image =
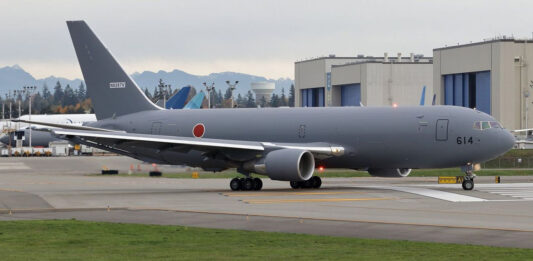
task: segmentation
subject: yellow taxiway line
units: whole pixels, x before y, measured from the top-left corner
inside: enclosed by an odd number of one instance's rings
[[[366,192],[259,192],[257,193],[222,193],[222,195],[230,197],[254,197],[259,196],[257,197],[264,196],[280,196],[301,195],[329,195],[350,194],[362,194]]]
[[[334,202],[355,201],[361,201],[382,200],[391,200],[394,198],[323,198],[319,199],[276,199],[254,200],[243,200],[243,202],[251,204],[265,204],[286,203],[291,203],[312,202]]]

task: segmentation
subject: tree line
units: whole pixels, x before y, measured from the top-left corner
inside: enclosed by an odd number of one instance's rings
[[[45,84],[32,94],[32,114],[62,114],[85,113],[93,113],[91,101],[87,94],[86,87],[82,81],[77,87],[73,87],[68,84],[63,87],[58,80],[52,90]],[[288,95],[283,88],[281,94],[273,93],[268,102],[263,98],[257,101],[252,91],[248,91],[244,96],[239,93],[234,99],[234,106],[243,108],[266,107],[280,107],[285,106],[294,107],[295,85],[291,85]],[[19,103],[20,105],[20,115],[24,115],[29,113],[29,94],[10,92],[0,96],[0,101],[4,109],[4,117],[9,119],[9,104],[12,104],[11,117],[15,118],[19,116]],[[231,107],[231,92],[228,87],[223,95],[221,89],[214,89],[211,93],[211,104],[213,108],[227,108]],[[167,98],[178,91],[168,88],[167,93],[165,93],[156,86],[152,93],[145,87],[144,92],[147,97],[154,102],[160,99],[166,94]],[[190,98],[196,94],[196,88],[191,88]],[[207,98],[202,107],[207,109]]]
[[[86,89],[84,84],[82,81],[77,87],[73,87],[68,84],[64,88],[58,80],[52,90],[45,84],[32,94],[32,114],[61,114],[84,113],[92,113],[92,105],[90,100],[87,95]],[[18,93],[10,92],[0,96],[0,100],[4,109],[4,117],[9,119],[9,105],[11,104],[12,109],[11,116],[15,118],[19,116],[19,103],[20,105],[20,115],[24,115],[29,113],[29,93]]]

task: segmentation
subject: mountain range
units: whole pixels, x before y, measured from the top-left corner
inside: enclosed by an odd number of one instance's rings
[[[212,73],[208,75],[193,75],[180,70],[175,70],[168,72],[160,70],[159,72],[145,71],[141,73],[136,72],[131,75],[132,79],[144,90],[146,87],[152,93],[160,78],[167,84],[171,85],[173,89],[180,88],[184,86],[191,85],[198,91],[205,90],[203,83],[214,83],[216,91],[221,90],[223,94],[227,88],[226,81],[239,81],[234,94],[235,96],[239,94],[244,96],[250,88],[252,82],[274,82],[276,87],[275,93],[280,94],[283,87],[287,96],[293,80],[289,78],[269,79],[265,77],[234,72],[230,72]],[[79,79],[69,79],[61,77],[50,76],[42,79],[37,79],[18,65],[13,65],[0,68],[0,92],[2,96],[6,93],[16,89],[20,89],[26,85],[36,85],[40,91],[45,83],[51,91],[55,85],[58,80],[64,88],[68,83],[72,88],[77,88],[83,80]]]

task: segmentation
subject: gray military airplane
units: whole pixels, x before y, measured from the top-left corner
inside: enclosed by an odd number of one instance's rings
[[[470,191],[474,186],[474,165],[497,157],[512,148],[515,143],[513,135],[505,129],[492,117],[480,111],[455,106],[377,107],[276,108],[177,110],[164,110],[151,102],[122,68],[84,21],[67,21],[68,26],[77,56],[98,121],[82,126],[66,126],[62,129],[51,129],[52,133],[64,139],[154,163],[188,165],[211,171],[221,171],[233,167],[248,178],[230,180],[231,190],[259,190],[262,186],[262,180],[249,178],[251,173],[263,174],[274,180],[289,181],[292,188],[317,188],[321,186],[320,178],[313,175],[316,167],[367,170],[370,175],[380,177],[407,177],[412,169],[459,167],[466,173],[463,188]]]

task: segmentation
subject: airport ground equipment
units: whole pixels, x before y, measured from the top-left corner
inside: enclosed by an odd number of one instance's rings
[[[320,187],[318,179],[312,178],[316,167],[367,170],[371,176],[398,178],[407,176],[411,169],[430,168],[463,167],[465,179],[474,184],[473,164],[487,161],[508,151],[516,143],[513,135],[488,114],[468,108],[451,106],[286,108],[264,108],[197,110],[165,110],[153,104],[113,57],[84,21],[68,21],[68,26],[77,56],[98,121],[82,126],[65,126],[50,131],[56,136],[77,144],[83,144],[153,163],[200,167],[208,171],[221,171],[232,167],[247,177],[239,182],[232,180],[230,185],[232,189],[242,186],[246,190],[256,188],[250,174],[255,173],[264,175],[274,180],[288,181],[293,187]]]

